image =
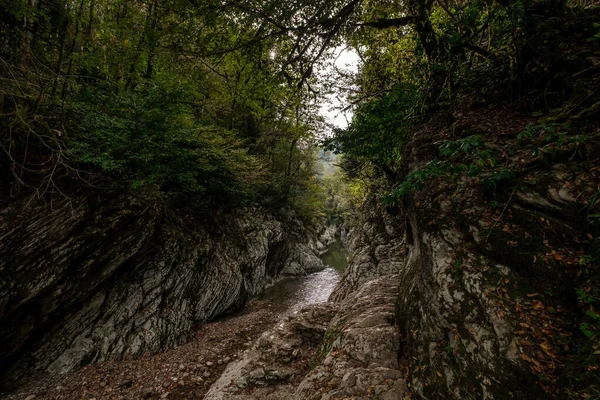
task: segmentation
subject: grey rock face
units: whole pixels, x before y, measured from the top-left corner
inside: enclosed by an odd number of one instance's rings
[[[95,197],[88,195],[50,205],[24,201],[0,210],[0,339],[3,344],[0,350],[1,373],[10,381],[35,371],[65,372],[79,365],[106,359],[157,351],[181,343],[196,325],[241,306],[247,298],[261,293],[266,283],[286,266],[287,272],[301,274],[323,268],[312,246],[307,245],[309,233],[294,217],[282,223],[260,210],[245,210],[231,219],[225,235],[215,236],[199,228],[185,228],[180,220],[167,216],[160,201],[143,200],[124,195]]]
[[[394,275],[386,275],[363,284],[359,289],[347,296],[345,300],[337,304],[340,310],[329,323],[325,337],[318,350],[317,357],[321,358],[319,365],[307,374],[296,390],[296,398],[316,400],[357,398],[402,399],[407,392],[407,388],[398,364],[398,355],[400,348],[400,335],[396,324],[394,310],[398,288],[398,277]]]
[[[391,216],[372,212],[350,238],[354,253],[342,279],[327,303],[307,307],[266,332],[240,360],[231,364],[206,395],[205,400],[253,400],[306,399],[315,400],[367,398],[386,400],[403,400],[409,391],[399,366],[400,337],[395,312],[400,282],[399,272],[405,252],[402,236]]]
[[[290,399],[295,398],[295,389],[292,380],[306,372],[306,364],[297,362],[311,357],[314,350],[323,338],[326,331],[328,322],[332,319],[338,309],[336,305],[329,302],[308,307],[289,317],[271,329],[265,332],[239,360],[230,364],[206,395],[205,399],[217,400],[268,399]],[[252,389],[252,394],[244,393],[248,389]]]
[[[553,390],[548,375],[559,372],[561,337],[567,337],[568,307],[559,296],[544,293],[546,287],[565,294],[574,291],[568,265],[556,253],[569,254],[576,250],[577,242],[585,232],[580,214],[586,203],[571,194],[574,187],[569,181],[580,182],[577,191],[592,193],[585,180],[577,177],[583,169],[574,163],[531,172],[529,185],[518,185],[504,199],[507,203],[503,212],[490,210],[482,199],[481,185],[467,178],[454,183],[434,181],[421,192],[414,193],[404,206],[404,214],[407,218],[408,254],[399,271],[400,283],[397,317],[406,341],[402,354],[409,362],[409,382],[416,393],[427,398],[527,399],[550,398]]]
[[[341,234],[341,231],[343,231],[343,227],[339,227],[335,225],[331,225],[322,228],[320,233],[316,242],[316,247],[320,254],[325,253],[330,246],[336,241]]]
[[[373,398],[378,399],[403,399],[407,389],[398,365],[400,337],[395,321],[394,308],[398,290],[398,277],[391,275],[372,280],[363,285],[340,303],[330,302],[307,307],[266,332],[240,360],[230,365],[205,396],[205,400],[321,399]],[[315,365],[313,369],[307,369],[307,361]]]
[[[346,239],[346,245],[350,253],[350,259],[343,277],[331,296],[331,301],[340,301],[356,290],[363,284],[371,280],[388,275],[398,274],[402,266],[406,252],[406,248],[403,237],[404,233],[402,221],[380,210],[376,200],[372,199],[364,208],[368,211],[357,219],[356,223],[351,232]]]
[[[458,268],[456,264],[458,244],[461,240],[458,232],[450,230],[439,234],[416,231],[415,238],[416,243],[410,246],[409,258],[401,273],[402,282],[399,297],[398,309],[403,331],[407,333],[408,345],[406,350],[411,358],[411,384],[418,393],[449,398],[464,398],[465,393],[478,398],[487,399],[508,397],[527,398],[522,389],[533,392],[537,390],[533,382],[526,382],[533,377],[527,373],[529,366],[518,356],[524,351],[514,331],[518,330],[518,320],[496,299],[486,281],[486,276],[497,276],[510,281],[517,278],[506,267],[472,255],[464,255]],[[524,371],[518,376],[520,367]]]

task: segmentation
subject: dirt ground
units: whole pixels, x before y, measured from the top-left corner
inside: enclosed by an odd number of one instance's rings
[[[180,400],[187,399],[201,399],[229,362],[237,358],[261,333],[269,328],[285,315],[286,309],[278,300],[265,296],[264,298],[251,300],[245,308],[235,314],[201,326],[197,330],[190,341],[177,347],[155,355],[145,355],[135,359],[103,362],[83,367],[64,375],[41,375],[30,378],[18,389],[4,398],[12,400],[65,399],[85,399],[89,400],[112,399],[156,399],[163,398]]]

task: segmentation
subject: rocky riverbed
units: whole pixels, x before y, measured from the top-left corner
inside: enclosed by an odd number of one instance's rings
[[[146,399],[262,400],[369,398],[388,400],[409,398],[410,394],[398,356],[401,342],[395,311],[399,281],[394,260],[402,256],[402,239],[395,230],[382,228],[387,223],[378,220],[368,222],[344,244],[352,250],[348,266],[340,279],[347,255],[343,246],[330,243],[321,255],[325,263],[334,267],[301,278],[285,277],[266,290],[264,296],[250,301],[242,311],[199,327],[187,343],[161,353],[122,360],[96,363],[63,375],[37,375],[7,399]]]
[[[146,398],[193,399],[202,398],[225,369],[228,364],[240,358],[244,351],[264,332],[286,316],[308,305],[326,301],[339,279],[339,272],[330,267],[302,278],[285,277],[265,291],[265,295],[260,298],[251,300],[242,311],[208,324],[200,326],[194,333],[190,341],[185,344],[156,355],[148,355],[133,359],[96,363],[63,375],[40,375],[33,377],[18,390],[7,396],[7,399],[135,399]]]

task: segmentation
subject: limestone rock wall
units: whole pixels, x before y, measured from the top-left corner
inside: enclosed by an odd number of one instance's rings
[[[579,352],[573,347],[582,342],[570,340],[578,335],[581,315],[575,292],[595,268],[580,261],[592,243],[593,229],[586,221],[586,206],[596,191],[600,178],[592,158],[570,151],[568,163],[557,159],[548,162],[531,158],[531,150],[517,147],[518,123],[512,130],[504,132],[487,146],[495,149],[516,148],[511,159],[502,162],[522,168],[517,176],[492,190],[484,185],[481,177],[464,175],[452,178],[431,179],[422,190],[416,190],[406,197],[399,213],[404,216],[407,254],[398,271],[400,281],[397,310],[397,318],[405,341],[401,355],[407,364],[411,389],[424,398],[531,399],[565,397],[565,364]],[[427,132],[417,132],[406,147],[407,173],[422,168],[438,150],[436,144],[446,134],[443,125],[434,130],[430,125]],[[473,127],[478,131],[484,131],[485,127]]]
[[[357,215],[350,233],[345,238],[345,242],[350,254],[348,265],[340,282],[331,295],[331,301],[341,301],[356,290],[363,284],[371,280],[384,276],[398,274],[403,264],[406,251],[404,236],[404,223],[402,217],[392,215],[384,210],[375,197],[370,197],[364,207],[362,214]]]
[[[261,293],[268,281],[284,270],[290,273],[304,273],[324,268],[310,239],[311,232],[290,215],[283,223],[262,210],[245,210],[229,220],[224,235],[210,234],[200,227],[191,227],[180,218],[167,213],[160,201],[136,198],[131,195],[80,195],[49,204],[27,199],[0,209],[0,366],[5,385],[35,371],[65,372],[79,365],[106,359],[159,351],[184,341],[198,323],[207,321],[241,306],[248,297]]]
[[[240,360],[231,363],[206,395],[205,400],[323,400],[365,398],[389,400],[403,400],[409,393],[399,362],[401,339],[395,312],[400,280],[398,275],[406,250],[398,219],[381,209],[373,198],[368,212],[357,217],[357,223],[345,243],[351,242],[353,253],[346,271],[328,302],[306,307],[265,332]],[[329,233],[327,237],[337,236]]]
[[[398,288],[397,276],[390,275],[371,280],[340,302],[329,302],[306,307],[265,332],[243,356],[240,360],[231,363],[205,396],[205,400],[325,400],[359,398],[370,398],[388,400],[401,400],[409,393],[398,363],[400,336],[396,325],[394,309]]]

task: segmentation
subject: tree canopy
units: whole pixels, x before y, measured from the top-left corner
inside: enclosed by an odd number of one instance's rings
[[[1,103],[2,151],[0,159],[3,186],[13,194],[36,192],[40,195],[64,194],[73,179],[92,187],[124,187],[134,190],[157,191],[200,211],[247,201],[274,204],[306,200],[314,179],[315,134],[324,123],[317,112],[319,95],[306,88],[315,79],[293,75],[278,60],[279,55],[294,43],[280,32],[267,31],[254,9],[258,5],[228,2],[83,0],[74,2],[54,0],[4,1],[0,4]],[[276,17],[283,22],[291,19],[285,13]],[[266,10],[275,8],[274,3],[260,8]]]
[[[460,110],[519,103],[519,112],[531,118],[542,117],[513,139],[519,146],[529,140],[552,142],[555,150],[567,141],[576,149],[597,137],[600,84],[597,78],[600,13],[594,0],[291,0],[0,0],[0,201],[27,194],[49,199],[87,188],[156,196],[179,210],[209,216],[242,205],[261,205],[275,210],[291,207],[306,219],[329,213],[330,223],[343,219],[346,200],[364,199],[364,180],[385,182],[385,200],[391,207],[402,203],[408,194],[438,177],[478,177],[488,192],[494,192],[519,172],[497,162],[512,149],[489,146],[484,137],[454,123]],[[434,143],[423,140],[433,159],[416,170],[408,171],[406,148],[418,128],[435,119],[446,125],[448,135]],[[327,139],[320,142],[327,125],[318,111],[325,97],[333,91],[343,93],[354,116],[348,128],[335,128]],[[331,66],[335,47],[350,47],[361,59],[357,74],[322,76]],[[344,156],[337,160],[353,183],[341,188],[337,174],[318,180],[319,146]],[[600,324],[594,310],[584,331],[596,352],[600,342]],[[579,381],[568,382],[574,391],[599,379],[597,366]],[[598,193],[587,208],[598,231]]]

